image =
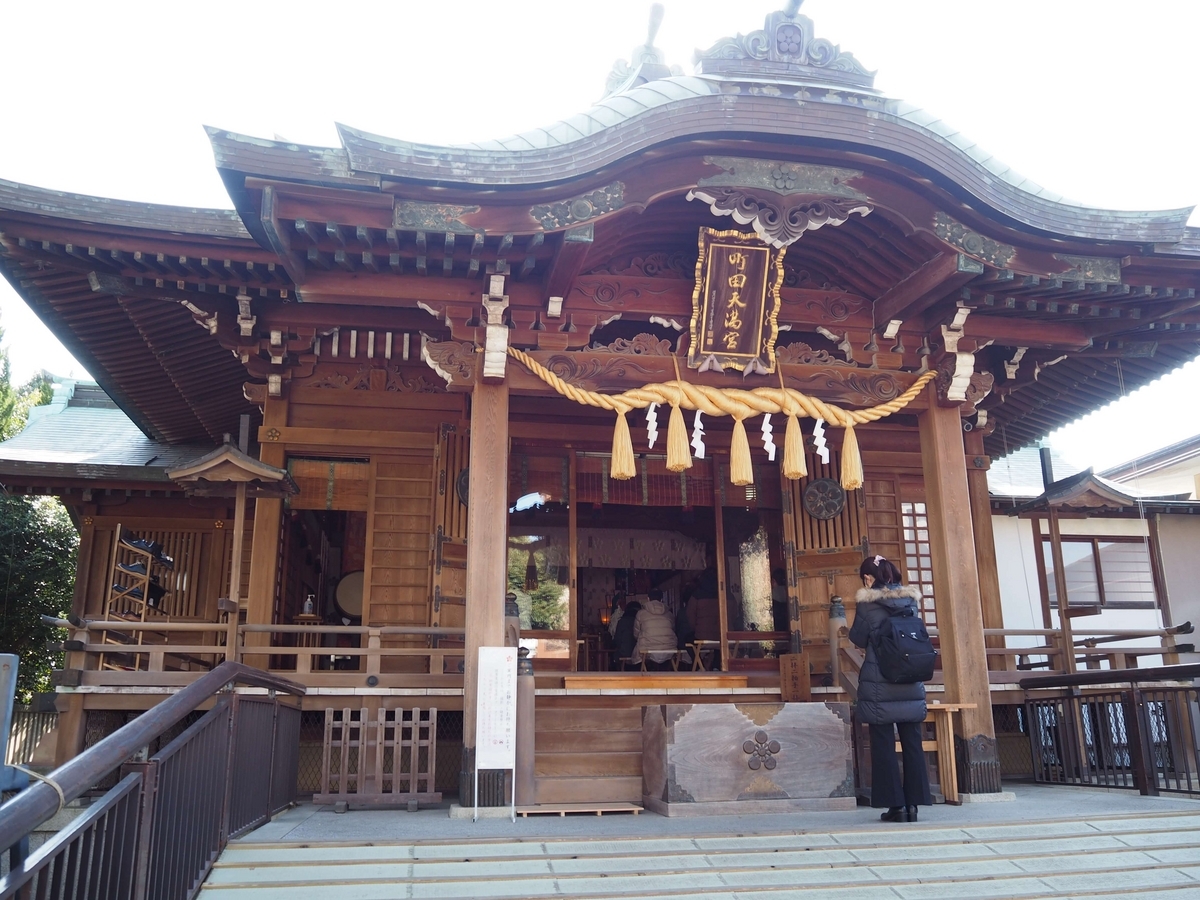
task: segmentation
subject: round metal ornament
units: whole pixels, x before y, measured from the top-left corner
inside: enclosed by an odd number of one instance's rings
[[[819,478],[812,481],[804,490],[802,500],[805,511],[814,518],[821,520],[827,520],[835,518],[843,511],[846,500],[846,492],[836,480],[828,478]]]

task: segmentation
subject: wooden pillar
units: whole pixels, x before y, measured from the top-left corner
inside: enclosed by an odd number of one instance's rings
[[[63,765],[83,752],[86,733],[86,711],[84,707],[84,700],[86,695],[78,693],[58,693],[55,700],[58,717],[55,731],[56,739],[54,764],[56,768]]]
[[[1065,568],[1062,552],[1062,546],[1057,509],[1053,506],[1049,506],[1047,515],[1052,559],[1061,638],[1062,660],[1065,672],[1069,674],[1076,672],[1076,667],[1073,646],[1073,631],[1068,613],[1069,605]]]
[[[982,433],[976,430],[964,434],[965,453],[969,462],[966,468],[977,566],[984,629],[1000,629],[1004,627],[1001,597],[998,576],[998,568],[986,469],[973,464],[976,458],[982,463],[986,456]],[[988,669],[1005,669],[1006,656],[988,657]],[[986,647],[1004,648],[1004,639],[1001,635],[985,639]]]
[[[283,507],[283,500],[275,498],[259,498],[255,502],[248,594],[246,601],[246,624],[273,624],[273,620]],[[282,399],[267,399],[264,408],[263,429],[280,428],[287,426],[287,401]],[[285,447],[262,440],[260,450],[260,460],[270,465],[282,468],[286,461]],[[269,646],[271,635],[264,633],[245,634],[244,649]],[[269,666],[269,657],[264,655],[247,656],[242,660],[245,664],[265,669]]]
[[[571,671],[579,671],[578,644],[580,627],[579,594],[577,586],[578,542],[577,489],[577,457],[575,451],[571,449],[568,464],[569,469],[568,502],[568,531],[569,595],[570,667]],[[585,658],[585,670],[588,665]]]
[[[97,508],[94,504],[89,503],[82,506],[81,524],[72,602],[72,614],[82,619],[86,614],[86,604],[89,587],[89,577],[91,570],[95,531],[94,518]]]
[[[963,711],[958,722],[962,732],[955,735],[961,790],[971,793],[992,793],[1000,791],[1000,767],[992,717],[983,628],[983,618],[961,421],[957,408],[939,407],[935,386],[927,387],[928,408],[918,416],[934,575],[936,610],[947,702],[976,703],[976,709]]]
[[[718,482],[714,498],[714,514],[717,576],[718,582],[718,608],[720,636],[720,663],[722,671],[729,671],[728,613],[727,604],[726,575],[725,541],[723,522],[723,508],[722,504],[723,490]],[[721,467],[714,462],[713,466],[719,479],[723,478]]]
[[[465,663],[463,709],[463,752],[460,776],[460,802],[465,806],[473,804],[478,651],[480,647],[504,645],[504,600],[507,582],[507,496],[509,391],[506,383],[496,385],[479,382],[474,386],[472,397],[469,473],[465,617]],[[502,805],[504,792],[502,771],[497,779],[480,777],[480,805]],[[498,796],[501,803],[491,803]]]

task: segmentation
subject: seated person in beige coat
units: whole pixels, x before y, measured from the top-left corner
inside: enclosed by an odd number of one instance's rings
[[[648,592],[648,601],[635,619],[634,632],[636,643],[630,662],[639,665],[645,660],[648,669],[668,670],[677,650],[677,639],[672,618],[662,600],[662,591],[656,588]],[[684,651],[680,658],[687,657],[686,662],[690,665],[690,656]]]

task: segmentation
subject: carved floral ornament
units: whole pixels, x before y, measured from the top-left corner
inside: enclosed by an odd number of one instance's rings
[[[867,215],[874,210],[868,202],[856,198],[792,196],[779,199],[758,193],[753,190],[732,186],[721,187],[697,186],[687,194],[688,201],[698,199],[709,204],[713,214],[720,216],[730,215],[741,225],[749,224],[763,241],[775,248],[785,247],[800,239],[806,231],[818,229],[826,225],[838,226],[846,222],[852,214]]]
[[[971,230],[945,213],[938,210],[934,218],[934,233],[942,240],[969,256],[997,268],[1006,268],[1016,256],[1016,248],[992,239]]]
[[[624,184],[618,181],[597,190],[560,201],[532,206],[529,214],[547,230],[556,230],[583,223],[622,208],[624,204]]]

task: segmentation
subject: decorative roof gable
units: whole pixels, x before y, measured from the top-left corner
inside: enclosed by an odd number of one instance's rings
[[[763,29],[720,40],[706,51],[697,50],[695,56],[696,74],[763,79],[780,83],[789,82],[817,83],[858,88],[873,91],[874,73],[867,70],[849,53],[843,53],[838,46],[823,38],[817,38],[812,20],[798,12],[803,0],[788,0],[785,10],[768,14]]]

